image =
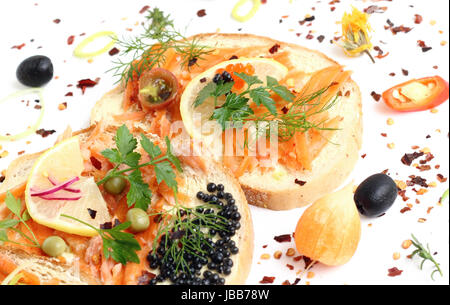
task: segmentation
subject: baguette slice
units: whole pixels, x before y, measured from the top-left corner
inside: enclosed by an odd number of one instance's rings
[[[301,207],[311,203],[340,186],[352,171],[358,159],[358,152],[362,144],[362,113],[361,94],[359,88],[353,80],[349,80],[342,86],[341,91],[346,93],[330,111],[331,117],[338,116],[343,117],[338,129],[329,140],[329,142],[312,164],[312,171],[296,171],[280,165],[272,171],[264,172],[257,170],[246,173],[238,179],[250,204],[274,210],[286,210]],[[252,51],[252,57],[267,56],[271,47],[275,45],[280,45],[278,52],[286,52],[292,65],[305,73],[303,79],[295,80],[299,83],[305,84],[313,73],[337,63],[318,51],[311,50],[297,45],[277,41],[269,38],[246,34],[202,34],[194,37],[203,44],[217,48],[247,48],[256,50],[260,47],[267,51],[263,54],[259,54]],[[119,86],[105,95],[93,108],[91,119],[93,123],[108,119],[108,123],[115,124],[112,116],[122,114],[123,88]],[[295,180],[306,182],[302,187]],[[132,107],[129,111],[136,111]]]
[[[247,200],[238,182],[227,169],[218,163],[211,160],[205,160],[206,170],[202,171],[191,166],[182,160],[183,173],[179,176],[183,180],[179,187],[179,191],[191,199],[183,204],[187,207],[193,207],[203,204],[195,197],[199,190],[206,192],[206,187],[209,182],[222,183],[225,187],[226,192],[233,194],[241,216],[241,228],[233,238],[240,253],[232,257],[234,262],[231,274],[225,278],[228,285],[244,284],[249,274],[253,256],[253,225]],[[39,256],[30,255],[22,251],[14,250],[0,245],[0,263],[8,261],[18,266],[27,263],[26,271],[39,278],[40,282],[44,283],[57,278],[61,284],[101,284],[101,279],[93,278],[87,275],[82,275],[78,279],[68,265],[61,264],[58,260]],[[28,162],[12,162],[8,169],[5,181],[8,188],[14,188],[17,184],[26,181],[33,164],[32,160],[36,160],[40,153],[28,156],[23,156],[18,160],[24,160]],[[76,134],[80,135],[80,141],[89,137],[92,127]],[[115,135],[116,127],[109,126],[104,129],[111,138]],[[176,142],[172,142],[174,154],[182,153]],[[160,143],[165,142],[159,140],[157,136],[147,134],[149,138]],[[0,211],[5,208],[5,204],[0,202]],[[144,134],[146,129],[140,129]]]

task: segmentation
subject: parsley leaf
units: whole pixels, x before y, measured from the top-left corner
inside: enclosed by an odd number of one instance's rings
[[[175,179],[176,175],[172,168],[171,164],[167,161],[162,161],[164,162],[156,163],[154,167],[158,184],[159,184],[164,181],[167,185],[167,186],[175,191],[177,191],[177,183]]]
[[[20,218],[21,218],[20,212],[21,210],[22,205],[20,199],[16,199],[10,192],[7,192],[5,200],[5,203],[9,210],[15,215]]]
[[[127,262],[140,263],[139,258],[135,252],[142,249],[132,233],[122,232],[122,231],[130,227],[131,223],[130,222],[126,222],[115,227],[111,229],[101,230],[101,236],[103,240],[103,253],[107,259],[110,257],[115,261],[120,263],[125,266]]]
[[[211,82],[207,85],[200,91],[198,96],[194,102],[194,107],[197,107],[204,103],[205,100],[210,97],[214,97],[217,101],[217,98],[230,92],[234,85],[234,82],[227,82],[225,83],[222,81],[217,84],[213,82]]]
[[[276,79],[272,77],[268,76],[267,77],[267,84],[268,88],[274,92],[284,100],[290,102],[294,101],[295,96],[289,89],[284,86],[280,85]]]
[[[236,93],[232,93],[227,96],[225,104],[221,107],[215,110],[214,111],[212,118],[216,120],[222,127],[224,131],[227,126],[227,122],[231,121],[236,122],[242,122],[244,118],[249,116],[249,115],[254,113],[248,104],[249,99],[245,97],[234,94]]]
[[[8,229],[13,227],[17,225],[20,221],[15,219],[7,219],[0,221],[0,229]]]
[[[257,88],[250,91],[250,96],[255,103],[259,106],[262,104],[263,105],[268,109],[271,114],[275,115],[277,114],[277,110],[275,105],[275,101],[271,98],[271,94],[267,91],[266,92],[265,88],[259,87],[261,88]]]
[[[115,139],[117,147],[118,150],[123,159],[124,159],[137,148],[137,141],[130,132],[126,125],[122,125],[117,131]]]
[[[118,225],[111,229],[102,229],[96,228],[89,224],[83,221],[68,215],[61,214],[62,217],[68,218],[85,225],[97,231],[102,239],[103,243],[103,253],[106,259],[111,258],[115,261],[125,265],[127,262],[140,263],[139,258],[135,252],[141,250],[141,247],[132,233],[122,232],[129,228],[131,224],[129,221]]]
[[[140,208],[146,211],[151,201],[152,193],[150,189],[148,184],[146,184],[143,180],[141,171],[138,168],[125,178],[130,182],[130,188],[127,197],[127,203],[130,208],[134,204],[136,208]]]
[[[113,177],[121,177],[125,179],[129,182],[130,186],[127,196],[127,204],[130,208],[134,204],[136,208],[140,208],[146,211],[151,203],[152,192],[148,184],[144,182],[140,168],[150,166],[154,167],[158,184],[164,182],[175,191],[177,190],[176,174],[172,166],[181,172],[181,164],[177,157],[172,153],[170,141],[166,136],[167,151],[164,155],[159,147],[143,134],[141,134],[140,144],[150,158],[149,162],[140,164],[141,154],[136,151],[138,142],[125,125],[118,129],[115,137],[117,148],[102,150],[102,155],[109,159],[108,160],[116,165],[104,178],[96,183],[99,185],[103,184]],[[120,170],[117,168],[124,163],[128,168]]]
[[[253,86],[254,85],[259,84],[263,84],[263,83],[257,76],[253,76],[243,73],[234,73],[234,75],[240,78],[246,82],[249,88]]]
[[[179,172],[183,172],[182,168],[181,167],[181,163],[179,159],[173,154],[172,150],[172,146],[170,141],[168,137],[166,135],[165,139],[167,150],[167,158],[176,168]]]

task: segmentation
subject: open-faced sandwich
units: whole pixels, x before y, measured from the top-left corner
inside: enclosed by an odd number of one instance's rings
[[[235,34],[203,34],[187,39],[193,44],[201,44],[203,52],[201,56],[194,57],[185,65],[182,54],[175,49],[168,49],[159,63],[149,70],[142,68],[158,49],[157,45],[140,59],[131,64],[124,80],[117,88],[105,95],[92,111],[92,123],[108,120],[111,125],[131,120],[141,121],[148,125],[151,132],[162,137],[181,138],[184,143],[191,138],[194,143],[200,146],[203,154],[209,154],[233,172],[238,179],[250,204],[276,210],[291,209],[311,203],[340,185],[351,172],[356,162],[361,143],[362,132],[361,96],[358,86],[350,79],[350,73],[341,66],[321,53],[295,45],[253,35]]]
[[[0,237],[3,242],[0,246],[0,280],[5,283],[50,284],[244,284],[250,269],[253,251],[253,227],[246,199],[236,179],[218,164],[200,157],[185,157],[169,142],[149,133],[147,128],[138,123],[115,127],[100,123],[74,135],[69,130],[60,137],[58,144],[43,153],[22,156],[11,164],[6,173],[6,179],[0,186]]]

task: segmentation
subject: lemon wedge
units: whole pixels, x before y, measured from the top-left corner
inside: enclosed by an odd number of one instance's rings
[[[218,131],[222,131],[220,127],[216,122],[211,122],[210,119],[214,111],[216,106],[221,106],[225,100],[218,101],[218,105],[216,105],[212,97],[205,100],[205,102],[197,107],[195,107],[194,102],[197,98],[201,90],[211,82],[219,69],[224,69],[231,64],[235,65],[240,63],[244,65],[250,64],[255,70],[254,76],[257,76],[266,86],[266,79],[268,75],[279,81],[285,78],[288,73],[288,68],[273,59],[261,58],[243,58],[235,60],[225,61],[211,68],[194,78],[185,89],[181,98],[180,106],[180,110],[183,122],[187,132],[191,137],[205,141],[206,138],[211,137]]]
[[[67,233],[90,237],[99,234],[94,229],[61,215],[67,215],[78,219],[90,224],[96,228],[100,228],[100,225],[111,221],[111,217],[108,210],[107,205],[98,187],[93,178],[81,177],[81,174],[84,169],[82,156],[78,137],[74,137],[58,144],[41,155],[33,167],[29,176],[25,193],[25,199],[28,212],[33,220],[42,225]],[[49,200],[42,197],[31,195],[38,190],[46,190],[54,187],[55,182],[62,183],[74,178],[79,177],[78,181],[70,185],[71,192],[66,189],[62,189],[55,193],[59,198],[73,198],[77,196],[78,200]],[[74,193],[73,190],[79,190],[79,193]],[[95,213],[95,217],[91,216]]]

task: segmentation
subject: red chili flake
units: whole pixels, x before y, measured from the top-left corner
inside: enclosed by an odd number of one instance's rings
[[[302,181],[298,179],[295,179],[295,184],[297,184],[301,186],[304,186],[307,182],[306,181]]]
[[[406,190],[401,190],[397,192],[399,193],[398,194],[403,200],[405,202],[409,200],[409,197],[406,196]]]
[[[423,156],[425,154],[422,152],[414,152],[411,154],[406,154],[402,157],[401,162],[405,165],[410,166],[414,160],[418,158]]]
[[[447,182],[448,178],[446,178],[441,174],[437,174],[437,178],[440,183],[444,183]]]
[[[35,104],[34,109],[40,110],[42,107],[41,105],[36,105]]]
[[[258,283],[263,284],[272,284],[274,282],[275,278],[276,277],[272,277],[264,276],[262,280]]]
[[[268,247],[268,245],[263,245],[262,248],[264,248],[264,249]]]
[[[394,77],[396,74],[393,72],[392,72],[388,74],[390,75],[388,76]]]
[[[321,44],[325,38],[325,36],[323,35],[321,35],[317,37],[317,39]]]
[[[293,260],[296,262],[300,261],[303,257],[304,256],[296,256],[298,257],[294,257]]]
[[[414,17],[414,23],[416,24],[420,24],[423,20],[422,16],[418,14],[415,14]]]
[[[61,21],[59,18],[58,19],[54,19],[53,21],[55,24],[59,24]]]
[[[371,95],[376,102],[379,102],[381,98],[381,94],[379,94],[374,91],[373,92],[372,90]]]
[[[285,264],[287,265],[285,266],[291,270],[295,269],[293,268],[295,267],[289,264]]]
[[[74,41],[75,37],[76,36],[72,35],[68,37],[67,41],[68,45],[72,45]]]
[[[274,237],[274,240],[280,243],[289,242],[291,242],[291,235],[289,234],[284,234],[286,235],[282,235]]]
[[[78,80],[77,88],[81,88],[83,95],[84,93],[87,87],[88,88],[93,87],[99,83],[90,79],[84,79],[79,81]]]
[[[97,211],[93,210],[89,208],[87,209],[89,214],[92,219],[95,219],[97,214]]]
[[[431,166],[429,165],[422,165],[418,167],[417,167],[421,172],[426,171],[427,171],[431,170]]]
[[[387,134],[385,133],[381,133],[382,138],[383,137],[387,137]]]
[[[203,17],[207,15],[206,12],[206,10],[204,9],[202,9],[198,11],[197,14],[198,17]]]
[[[380,7],[376,5],[372,5],[364,9],[364,12],[368,14],[379,13],[384,13],[387,9],[387,7]]]
[[[388,275],[389,277],[393,277],[400,276],[402,274],[403,270],[399,270],[398,268],[394,267],[390,269],[388,269]]]
[[[11,49],[16,49],[20,50],[27,44],[23,43],[19,45],[12,46]]]
[[[266,4],[267,2],[267,0],[261,0],[261,4]]]
[[[404,76],[408,76],[409,75],[409,71],[405,69],[402,69],[402,72]]]
[[[296,278],[296,279],[292,285],[296,285],[302,280],[300,278]]]
[[[367,154],[364,154],[360,156],[362,157],[360,158],[365,159],[367,156]]]
[[[99,160],[92,156],[93,157],[90,157],[91,164],[98,170],[100,170],[102,168],[102,164]]]
[[[112,56],[113,56],[119,53],[120,52],[119,49],[118,49],[115,47],[109,51],[109,55]]]
[[[50,135],[51,135],[57,131],[53,130],[50,130],[40,129],[36,131],[36,134],[40,135],[44,138],[45,138]]]
[[[410,207],[404,207],[404,208],[400,210],[400,213],[404,214],[405,213],[412,210],[411,209]]]
[[[313,35],[309,33],[308,33],[306,37],[306,39],[310,40],[314,38],[314,35]]]
[[[409,27],[404,27],[406,26],[402,25],[400,26],[399,26],[391,28],[391,32],[395,35],[400,32],[407,33],[411,31],[413,29]]]
[[[272,54],[277,53],[278,51],[281,46],[278,44],[273,45],[269,50],[269,53]]]
[[[291,285],[289,281],[290,280],[286,280],[281,284],[284,285]]]
[[[141,14],[145,13],[145,12],[151,7],[147,5],[143,7],[142,8],[139,12]]]
[[[3,183],[6,178],[6,177],[2,175],[1,177],[0,175],[0,183]]]
[[[73,96],[73,92],[69,92],[65,94],[66,97],[71,96]]]
[[[412,175],[408,177],[412,179],[408,181],[407,180],[407,185],[410,186],[418,185],[425,188],[428,188],[429,186],[426,181],[428,180],[419,176]]]

